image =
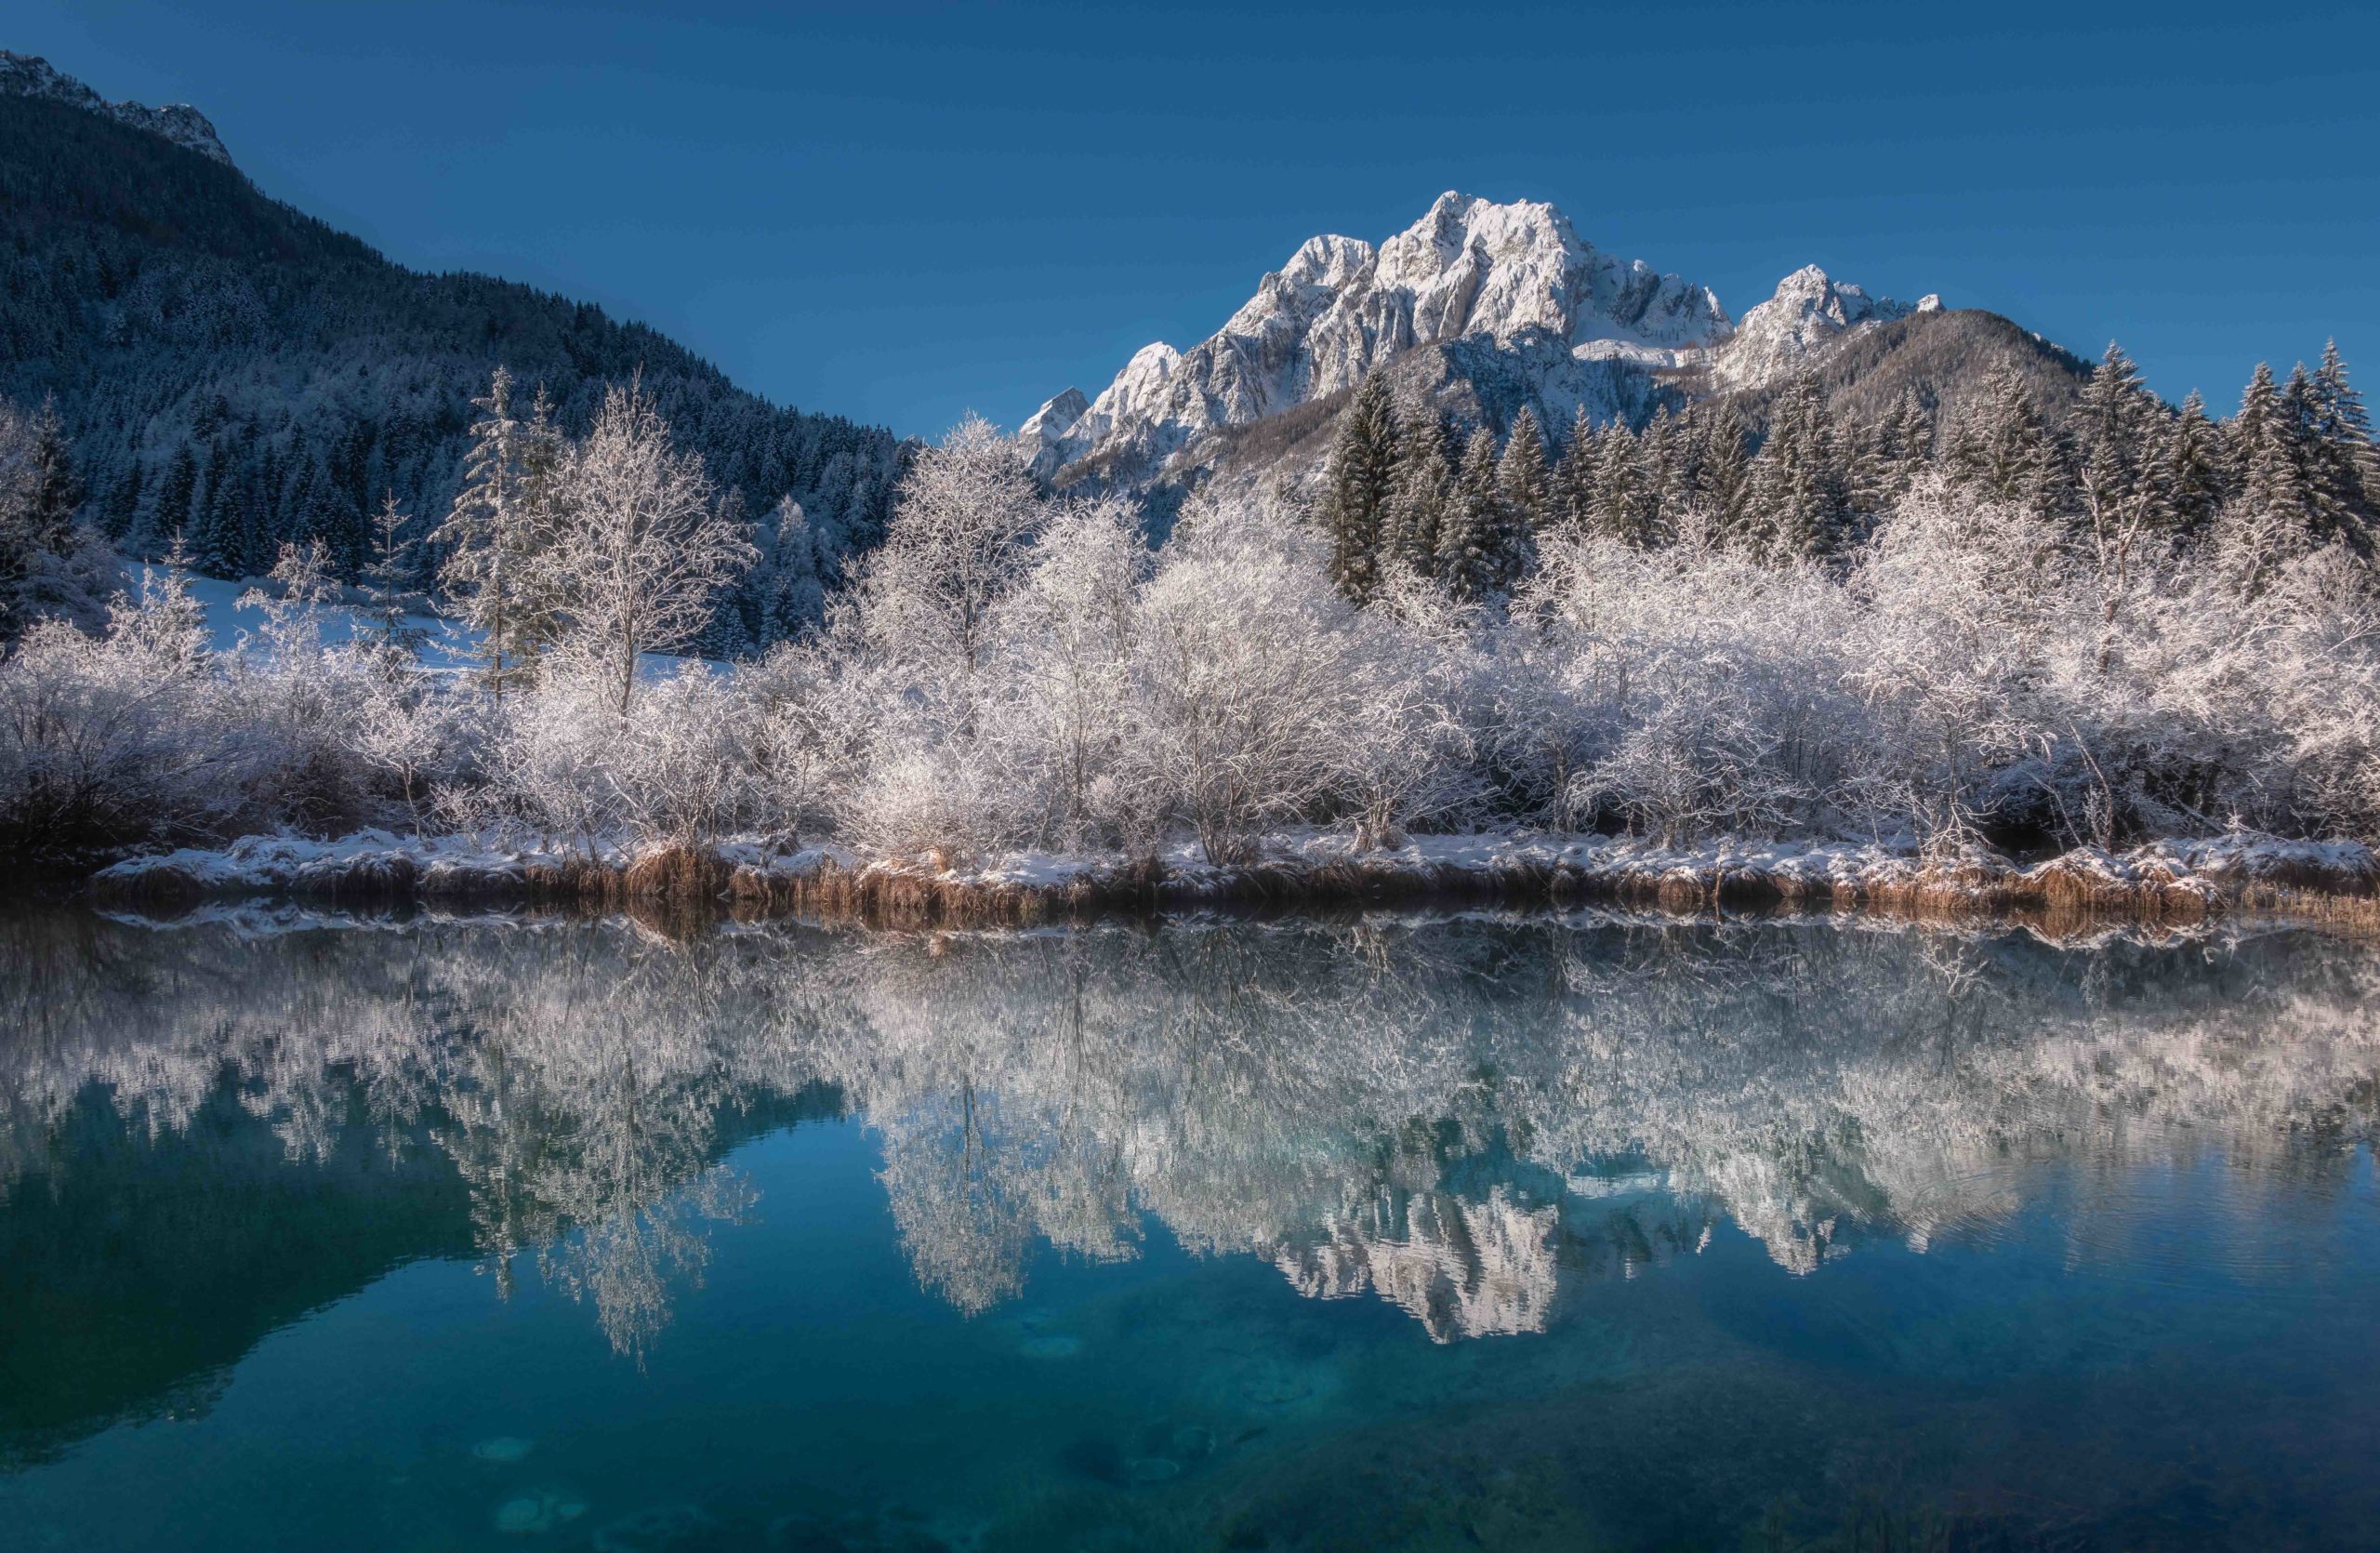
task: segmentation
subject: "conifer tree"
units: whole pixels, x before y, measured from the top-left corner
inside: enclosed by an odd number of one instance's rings
[[[391,489],[373,519],[373,554],[360,575],[365,604],[358,642],[385,671],[397,672],[416,663],[427,632],[407,623],[405,604],[411,573],[406,555],[412,545],[405,533],[411,519],[399,504]]]
[[[2334,339],[2326,342],[2321,360],[2309,383],[2310,416],[2309,445],[2311,484],[2319,529],[2345,537],[2360,550],[2369,551],[2373,546],[2375,507],[2380,507],[2380,455],[2375,455],[2369,416],[2360,392],[2351,384]]]
[[[1752,504],[1758,538],[1765,551],[1778,559],[1827,557],[1839,551],[1852,539],[1847,480],[1832,424],[1814,377],[1804,373],[1791,382],[1776,403],[1768,435],[1753,463]]]
[[[1483,425],[1472,433],[1457,473],[1440,537],[1437,573],[1452,597],[1468,602],[1486,598],[1498,589],[1503,570],[1499,550],[1510,526],[1505,521],[1497,479],[1498,450],[1493,431]]]
[[[2224,498],[2223,456],[2220,433],[2206,415],[2202,396],[2194,389],[2185,399],[2178,413],[2165,423],[2161,439],[2156,474],[2165,511],[2176,535],[2187,539],[2202,535],[2211,527]]]
[[[1357,605],[1368,603],[1380,589],[1384,512],[1395,486],[1397,447],[1395,412],[1385,378],[1376,374],[1359,386],[1343,414],[1331,454],[1321,511],[1322,524],[1330,546],[1331,578],[1341,593]]]
[[[143,551],[160,551],[166,546],[183,543],[192,515],[199,471],[193,451],[187,443],[177,447],[160,488],[155,509],[151,517],[149,543],[142,546]]]
[[[1891,498],[1904,495],[1934,458],[1935,424],[1930,411],[1914,390],[1905,390],[1884,421],[1880,447],[1884,462],[1884,472]]]
[[[1724,405],[1708,418],[1693,486],[1693,498],[1721,536],[1739,540],[1745,535],[1752,491],[1752,459],[1743,421],[1732,405]]]
[[[2061,505],[2064,484],[2062,458],[2033,395],[2014,367],[2003,364],[1990,373],[1981,403],[1967,416],[1953,465],[1957,473],[1989,498],[2019,506],[2044,516],[2055,515]]]
[[[2090,542],[2103,567],[2124,571],[2143,538],[2173,527],[2168,490],[2157,464],[2164,410],[2120,346],[2112,341],[2086,386],[2080,407],[2083,456],[2077,486]]]
[[[231,578],[245,575],[246,549],[228,448],[219,441],[211,447],[205,465],[203,494],[193,499],[194,515],[189,542],[199,571],[214,577]]]
[[[2233,484],[2241,501],[2256,511],[2262,521],[2309,538],[2313,532],[2311,493],[2307,490],[2304,443],[2306,393],[2302,372],[2293,377],[2291,389],[2278,388],[2268,364],[2259,363],[2242,397],[2241,407],[2230,429]]]
[[[1554,467],[1550,484],[1549,506],[1552,523],[1576,533],[1586,533],[1593,519],[1600,435],[1582,403],[1574,414],[1569,439]]]
[[[29,500],[23,520],[33,542],[61,555],[72,546],[73,529],[86,496],[74,468],[71,450],[52,396],[47,396],[33,418]]]
[[[1510,513],[1532,535],[1545,524],[1550,513],[1549,478],[1544,440],[1533,412],[1524,405],[1515,417],[1499,463],[1498,479],[1500,495]]]
[[[1673,520],[1690,498],[1698,452],[1696,417],[1673,414],[1668,405],[1659,406],[1638,442],[1646,528],[1652,533],[1665,535],[1673,530]]]
[[[1419,576],[1435,576],[1454,476],[1446,454],[1447,431],[1435,417],[1418,417],[1400,432],[1401,456],[1397,462],[1395,484],[1384,522],[1388,550],[1397,562]]]
[[[2231,497],[2218,521],[2216,562],[2228,582],[2244,597],[2261,593],[2285,564],[2305,552],[2313,544],[2313,515],[2302,445],[2305,390],[2301,387],[2294,395],[2277,385],[2268,364],[2259,363],[2242,397],[2241,408],[2228,428]]]
[[[464,480],[446,521],[431,538],[446,550],[440,572],[441,585],[482,637],[483,679],[500,699],[507,684],[524,678],[533,668],[536,644],[530,633],[531,563],[535,542],[522,494],[522,424],[514,415],[511,375],[500,365],[494,372],[488,395],[472,400],[483,414],[471,428],[473,442],[466,460]]]
[[[1656,541],[1657,503],[1646,485],[1640,439],[1625,426],[1615,424],[1600,434],[1594,483],[1594,498],[1591,524],[1594,532],[1638,547],[1648,547]]]
[[[137,457],[128,462],[112,488],[102,507],[99,524],[102,532],[110,540],[121,543],[128,540],[138,521],[142,494],[143,464]]]

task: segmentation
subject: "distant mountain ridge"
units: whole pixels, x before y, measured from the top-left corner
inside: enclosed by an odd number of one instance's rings
[[[51,100],[93,113],[161,138],[231,167],[235,165],[209,119],[189,104],[173,104],[152,109],[135,101],[108,102],[86,84],[61,73],[42,58],[0,49],[0,94]]]
[[[1758,394],[1875,329],[1943,312],[1938,295],[1897,302],[1805,265],[1736,321],[1709,286],[1597,250],[1554,206],[1527,200],[1501,204],[1449,190],[1412,226],[1378,246],[1341,235],[1309,238],[1214,335],[1183,352],[1161,341],[1144,347],[1094,399],[1073,387],[1045,403],[1018,433],[1038,470],[1063,484],[1094,478],[1130,484],[1310,458],[1340,400],[1369,372],[1390,370],[1403,392],[1460,418],[1504,422],[1524,405],[1546,426],[1564,427],[1582,409],[1593,421],[1640,424],[1657,409],[1718,394]]]

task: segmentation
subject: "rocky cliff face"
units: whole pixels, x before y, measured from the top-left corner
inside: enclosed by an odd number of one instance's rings
[[[1111,473],[1151,475],[1211,459],[1222,434],[1343,392],[1375,370],[1395,365],[1409,392],[1459,413],[1491,412],[1499,420],[1523,404],[1557,426],[1583,407],[1596,420],[1639,419],[1698,369],[1718,390],[1762,385],[1796,368],[1846,332],[1937,305],[1876,299],[1812,267],[1798,271],[1736,325],[1710,288],[1599,251],[1552,205],[1524,201],[1501,205],[1449,191],[1413,225],[1379,245],[1328,234],[1307,240],[1215,334],[1183,352],[1160,341],[1144,348],[1094,400],[1073,388],[1044,405],[1023,434],[1041,473],[1096,463]]]
[[[66,103],[151,133],[229,166],[234,165],[210,121],[194,108],[181,103],[152,109],[135,101],[108,102],[84,83],[61,73],[41,58],[0,50],[0,94],[36,98]]]

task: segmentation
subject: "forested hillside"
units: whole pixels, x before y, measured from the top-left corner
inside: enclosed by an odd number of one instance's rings
[[[719,486],[741,497],[762,559],[724,603],[704,645],[729,654],[756,650],[814,617],[846,555],[879,539],[905,453],[889,431],[771,405],[666,337],[584,304],[479,274],[420,275],[390,262],[361,242],[258,192],[237,170],[148,132],[58,101],[0,95],[0,392],[30,408],[53,394],[87,499],[86,515],[125,549],[154,555],[180,533],[201,569],[225,577],[264,572],[284,542],[321,537],[350,579],[377,559],[371,517],[390,493],[412,520],[402,538],[417,541],[436,528],[455,496],[474,408],[499,364],[530,393],[542,384],[562,431],[584,431],[610,381],[639,375],[685,448],[701,453]],[[439,561],[431,546],[412,544],[408,561],[426,580]]]

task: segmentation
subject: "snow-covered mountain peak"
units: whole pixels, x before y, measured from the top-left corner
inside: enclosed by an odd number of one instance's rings
[[[1714,378],[1726,387],[1757,386],[1797,369],[1815,352],[1840,336],[1865,324],[1889,322],[1918,312],[1939,310],[1939,298],[1930,294],[1915,305],[1871,296],[1859,285],[1833,280],[1819,267],[1810,263],[1781,279],[1770,299],[1748,310],[1731,339],[1710,357]]]
[[[1374,246],[1362,240],[1337,235],[1317,235],[1302,244],[1281,272],[1283,277],[1295,283],[1326,286],[1335,290],[1361,278],[1374,264],[1378,256]]]
[[[0,50],[0,95],[22,96],[56,101],[103,116],[158,136],[230,167],[235,166],[210,122],[198,110],[184,103],[152,109],[135,101],[110,103],[85,84],[60,72],[41,58]]]
[[[1033,455],[1057,443],[1089,408],[1089,401],[1078,388],[1070,387],[1045,403],[1019,430],[1018,438]]]
[[[1210,338],[1179,355],[1158,345],[1142,351],[1062,435],[1050,435],[1051,405],[1036,419],[1032,448],[1045,472],[1093,454],[1121,453],[1153,466],[1204,432],[1254,421],[1351,387],[1376,366],[1419,348],[1464,342],[1530,353],[1547,403],[1579,404],[1594,393],[1574,363],[1620,358],[1660,364],[1726,338],[1730,322],[1709,289],[1599,252],[1551,205],[1522,200],[1503,205],[1449,190],[1414,224],[1379,246],[1339,234],[1308,238]]]

